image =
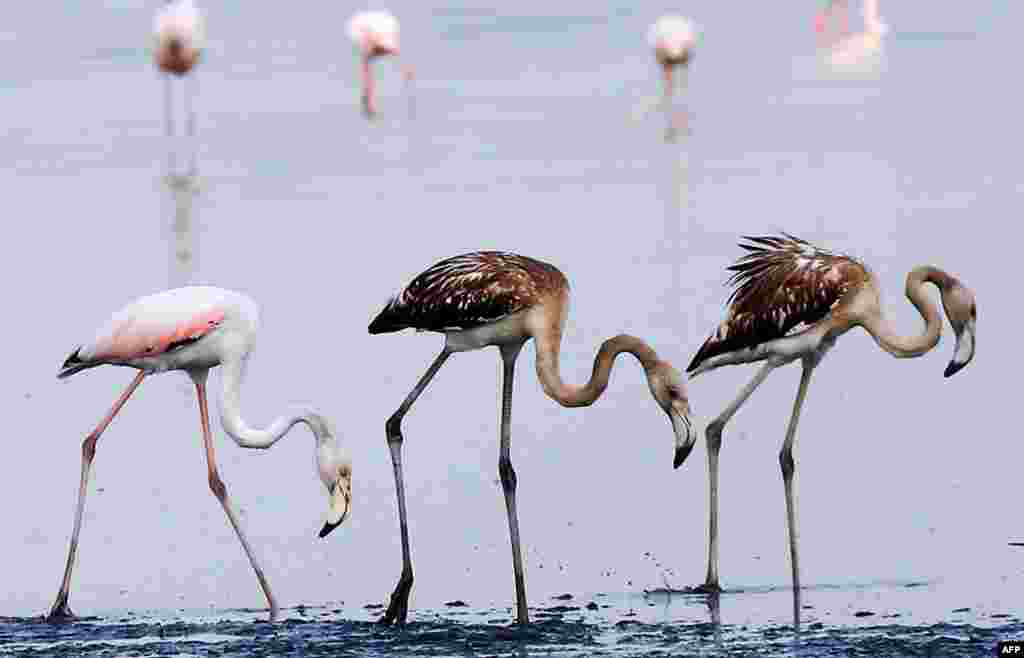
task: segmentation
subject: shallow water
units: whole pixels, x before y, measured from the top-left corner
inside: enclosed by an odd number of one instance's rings
[[[740,16],[733,4],[695,0],[684,7],[706,31],[688,83],[689,133],[666,145],[664,116],[642,112],[659,83],[643,34],[662,5],[520,2],[513,8],[392,2],[417,71],[414,118],[409,118],[393,65],[381,62],[381,120],[368,124],[359,114],[355,62],[340,29],[352,7],[336,3],[288,13],[268,3],[207,2],[210,44],[199,74],[198,186],[166,179],[161,90],[146,51],[153,1],[121,0],[85,4],[52,0],[10,5],[0,38],[0,89],[6,123],[0,134],[5,217],[5,376],[0,382],[5,418],[0,615],[25,618],[49,609],[64,564],[79,472],[80,441],[131,377],[120,369],[97,369],[60,383],[53,378],[59,363],[118,307],[138,296],[191,281],[239,289],[261,303],[263,324],[242,401],[253,424],[265,424],[290,403],[309,402],[333,419],[355,459],[354,516],[324,541],[318,540],[326,496],[311,470],[310,439],[300,431],[265,454],[239,450],[216,428],[221,472],[282,605],[326,606],[335,621],[270,627],[227,615],[224,629],[195,612],[264,606],[250,568],[206,483],[194,395],[183,376],[155,377],[146,382],[100,441],[71,598],[76,613],[101,616],[113,639],[133,638],[128,612],[147,638],[159,624],[178,625],[219,651],[266,651],[212,639],[259,630],[316,651],[305,634],[353,642],[352,651],[404,652],[409,633],[481,633],[493,618],[506,625],[512,592],[507,529],[497,477],[498,359],[491,351],[454,357],[406,419],[405,468],[416,583],[410,608],[424,626],[397,637],[361,624],[363,604],[385,600],[401,567],[393,484],[382,424],[441,347],[436,335],[367,336],[366,324],[397,286],[441,257],[472,249],[505,248],[550,261],[566,273],[574,288],[561,365],[567,381],[584,381],[600,340],[624,331],[644,337],[677,366],[684,366],[721,316],[737,236],[783,230],[864,259],[884,282],[886,311],[908,333],[920,322],[901,294],[904,274],[920,262],[945,266],[976,290],[980,317],[978,358],[954,379],[940,377],[952,349],[948,325],[937,352],[916,360],[893,361],[860,332],[845,336],[817,371],[797,436],[797,487],[808,643],[820,632],[825,651],[875,653],[877,637],[893,634],[893,653],[977,654],[969,638],[1018,633],[1024,570],[1018,487],[1024,444],[1017,439],[1019,205],[1019,77],[1013,57],[1024,5],[1005,1],[963,6],[912,0],[882,6],[892,30],[877,73],[824,77],[813,55],[812,3],[749,3]],[[702,440],[682,468],[672,471],[671,432],[634,363],[622,359],[601,402],[583,410],[562,409],[542,395],[526,347],[517,376],[512,442],[530,603],[545,608],[561,592],[621,592],[608,610],[566,612],[525,649],[543,656],[545,641],[571,655],[607,637],[601,651],[653,652],[676,640],[710,650],[704,603],[686,598],[647,606],[637,591],[701,583],[706,555],[707,489]],[[798,378],[794,367],[773,375],[729,425],[722,454],[721,567],[723,585],[746,592],[721,599],[724,649],[737,652],[772,635],[767,651],[790,652],[788,579],[784,507],[776,457]],[[735,367],[689,382],[691,401],[700,419],[717,415],[752,373]],[[45,644],[51,652],[54,628],[10,621],[4,630]],[[116,646],[107,655],[200,650]],[[91,635],[94,628],[71,626],[68,637]],[[470,614],[443,605],[463,597]],[[661,626],[632,632],[625,620]],[[438,654],[458,654],[457,645],[439,643]]]
[[[545,605],[530,608],[532,623],[527,629],[511,625],[511,608],[479,608],[457,599],[438,609],[416,610],[405,628],[386,628],[374,623],[380,613],[379,604],[306,606],[285,609],[279,623],[267,624],[263,610],[113,611],[74,623],[53,625],[34,619],[0,619],[0,656],[426,656],[503,655],[520,656],[851,656],[992,656],[998,641],[1024,637],[1024,625],[1018,616],[982,605],[951,610],[935,603],[944,597],[941,583],[888,583],[850,587],[818,587],[805,590],[798,632],[792,622],[791,591],[767,589],[725,592],[719,597],[659,593],[559,595]]]

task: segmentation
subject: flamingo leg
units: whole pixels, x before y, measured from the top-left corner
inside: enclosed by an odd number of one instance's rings
[[[170,74],[164,74],[164,104],[166,147],[168,151],[167,171],[166,174],[169,180],[173,176],[175,167],[175,154],[173,116],[173,107],[172,80]]]
[[[198,145],[195,140],[196,134],[196,115],[194,107],[194,100],[198,83],[194,74],[186,77],[184,81],[184,93],[186,113],[186,140],[189,151],[190,161],[188,175],[194,177],[197,171],[197,157]]]
[[[208,371],[192,373],[198,397],[204,444],[208,469],[208,480],[211,491],[221,504],[254,570],[269,605],[269,621],[276,621],[278,614],[278,606],[262,569],[255,556],[229,500],[226,487],[219,475],[216,464],[212,436],[210,431],[206,387],[206,380]]]
[[[764,364],[754,377],[740,392],[734,401],[715,419],[707,426],[706,433],[708,452],[709,504],[709,540],[707,576],[704,584],[696,590],[711,593],[717,593],[721,591],[718,572],[719,554],[718,526],[719,454],[722,442],[722,433],[725,426],[777,365],[770,361]]]
[[[99,438],[145,377],[145,372],[139,372],[131,383],[116,401],[110,411],[82,443],[82,459],[81,476],[73,530],[70,542],[66,566],[61,586],[54,603],[47,617],[47,621],[60,621],[75,617],[68,605],[68,600],[71,580],[82,523],[85,501],[91,465],[95,455],[96,445]]]
[[[415,73],[413,67],[401,61],[399,64],[404,80],[405,93],[408,99],[408,115],[410,120],[415,119],[415,89],[413,83]]]
[[[363,90],[362,93],[362,107],[364,116],[368,119],[372,119],[375,115],[374,82],[371,67],[370,56],[367,54],[363,54],[361,64],[361,73]]]
[[[529,623],[525,589],[524,570],[522,562],[518,519],[516,505],[516,495],[517,477],[510,458],[510,447],[511,437],[510,426],[515,362],[524,344],[524,342],[500,346],[503,363],[503,377],[499,464],[499,474],[503,489],[507,512],[512,550],[517,607],[517,621],[520,625]]]
[[[795,464],[792,453],[799,416],[805,399],[811,377],[815,364],[806,358],[803,362],[803,367],[800,384],[785,438],[779,457],[785,491],[787,514],[787,522],[794,594],[793,600],[794,622],[797,626],[799,622],[800,600],[800,584],[798,554],[798,537],[796,521],[796,507],[792,484],[795,471]]]
[[[402,403],[399,408],[386,422],[386,435],[388,445],[392,458],[398,504],[403,564],[400,578],[391,596],[387,610],[378,623],[387,624],[395,623],[402,624],[406,622],[408,611],[408,600],[413,582],[413,578],[401,456],[401,449],[404,438],[401,432],[401,421],[416,400],[429,384],[451,354],[447,347],[441,352]]]

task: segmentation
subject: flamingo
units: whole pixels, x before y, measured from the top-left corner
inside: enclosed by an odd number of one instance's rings
[[[222,365],[221,422],[226,433],[242,448],[267,449],[286,435],[295,424],[304,423],[316,438],[315,453],[319,476],[328,491],[329,508],[326,521],[318,536],[323,538],[346,519],[351,503],[351,458],[339,443],[328,419],[313,410],[302,408],[276,418],[265,430],[248,426],[240,413],[240,389],[258,325],[258,308],[252,300],[242,294],[213,287],[183,287],[141,298],[114,315],[92,342],[77,347],[65,361],[57,377],[62,379],[87,369],[107,364],[136,368],[139,372],[96,428],[83,440],[81,477],[72,536],[62,584],[48,617],[51,621],[73,618],[67,602],[81,527],[88,480],[99,437],[147,375],[174,370],[184,370],[193,381],[197,393],[210,489],[222,506],[243,547],[268,602],[271,622],[277,618],[278,606],[263,571],[250,547],[217,469],[208,415],[206,385],[210,368]]]
[[[154,58],[158,69],[165,74],[165,131],[168,138],[173,137],[171,76],[188,77],[194,80],[194,76],[188,76],[198,62],[204,46],[205,36],[205,22],[202,12],[197,8],[192,0],[170,0],[155,14],[153,35],[155,41]],[[186,136],[190,139],[194,136],[196,123],[189,83],[186,82],[184,92],[186,112]],[[196,168],[194,158],[191,166],[193,173]]]
[[[674,89],[674,70],[680,66],[685,71],[693,56],[697,40],[697,32],[690,20],[681,16],[673,15],[661,16],[649,29],[648,36],[649,45],[654,49],[655,58],[663,70],[664,80],[664,101],[669,103]],[[685,88],[685,76],[682,84]]]
[[[849,18],[847,0],[822,0],[822,9],[815,15],[815,30],[819,37],[819,42],[823,45],[827,44],[832,41],[828,35],[829,25],[833,16],[838,14],[840,26],[839,29],[839,39],[846,37],[849,33]]]
[[[364,115],[371,119],[376,113],[375,86],[370,64],[374,58],[382,56],[399,56],[399,24],[397,19],[389,10],[356,12],[347,23],[347,33],[359,52],[361,64],[362,96],[362,104]],[[413,76],[412,67],[402,65],[401,68],[407,87]]]
[[[845,28],[839,39],[832,43],[826,52],[828,62],[832,68],[841,69],[855,67],[869,61],[881,52],[883,38],[887,33],[889,29],[879,16],[878,0],[863,0],[862,11],[864,26],[863,31],[850,34]]]
[[[840,336],[857,325],[867,331],[881,348],[896,358],[919,357],[937,346],[942,328],[941,316],[923,289],[926,282],[938,288],[946,315],[956,336],[955,352],[944,373],[947,378],[964,368],[975,356],[976,306],[974,293],[949,273],[932,266],[915,267],[906,278],[906,295],[925,320],[925,330],[916,336],[900,336],[882,314],[878,281],[865,265],[849,256],[832,253],[788,234],[771,237],[748,237],[739,246],[749,252],[728,269],[733,273],[728,283],[734,286],[726,318],[700,348],[686,370],[694,377],[727,365],[764,362],[759,371],[725,410],[707,426],[710,512],[708,566],[705,584],[697,589],[711,593],[720,591],[718,571],[718,460],[724,427],[773,370],[794,361],[801,361],[802,377],[779,458],[784,483],[794,596],[794,617],[798,619],[800,586],[794,500],[792,485],[795,468],[793,449],[798,421],[813,371]]]
[[[402,572],[381,623],[405,623],[413,577],[410,553],[401,454],[403,439],[400,422],[452,353],[497,346],[503,363],[503,380],[498,471],[503,489],[511,539],[518,623],[528,623],[528,618],[515,493],[517,480],[510,456],[510,422],[515,360],[526,341],[532,338],[536,341],[536,371],[545,394],[564,407],[590,406],[604,393],[616,355],[626,351],[636,357],[645,371],[650,391],[671,422],[675,436],[674,467],[680,466],[695,442],[685,385],[681,374],[641,339],[620,334],[604,342],[596,355],[591,379],[583,387],[564,383],[559,372],[560,341],[568,310],[569,286],[566,277],[553,265],[508,252],[480,251],[452,257],[430,266],[390,300],[368,327],[370,334],[390,333],[408,328],[441,333],[446,337],[443,349],[393,415],[386,420],[385,431],[394,469],[402,548]]]

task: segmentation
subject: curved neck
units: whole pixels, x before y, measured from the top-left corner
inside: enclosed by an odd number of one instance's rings
[[[877,306],[861,323],[884,350],[898,358],[916,357],[928,352],[938,344],[942,327],[942,321],[937,308],[928,298],[924,290],[924,282],[931,283],[941,290],[948,289],[952,284],[952,278],[942,270],[928,266],[914,268],[907,276],[906,285],[906,296],[925,320],[925,327],[922,333],[911,336],[898,335]]]
[[[304,408],[297,408],[276,418],[265,428],[259,429],[249,426],[241,415],[240,389],[244,376],[247,361],[243,358],[222,363],[222,392],[220,410],[222,426],[227,434],[240,446],[245,448],[262,449],[268,448],[282,438],[298,423],[305,423],[310,429],[319,443],[329,436],[326,420],[314,411]]]
[[[561,329],[535,336],[537,353],[536,362],[537,373],[544,391],[548,396],[563,406],[568,407],[589,406],[601,396],[606,389],[614,362],[619,353],[628,352],[637,358],[646,372],[658,362],[657,353],[641,339],[628,335],[619,335],[605,341],[601,346],[595,358],[591,378],[585,385],[580,386],[564,383],[559,372]]]

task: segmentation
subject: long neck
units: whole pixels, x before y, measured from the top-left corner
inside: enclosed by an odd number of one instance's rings
[[[245,448],[264,449],[268,448],[282,438],[298,423],[305,423],[319,441],[328,435],[324,418],[311,410],[304,408],[298,408],[276,418],[265,428],[259,429],[249,426],[241,415],[240,390],[245,373],[245,358],[223,362],[221,376],[223,386],[220,409],[222,426],[228,435],[240,446]]]
[[[535,337],[537,353],[536,368],[543,389],[548,396],[563,406],[568,407],[589,406],[601,396],[606,389],[614,361],[619,354],[627,352],[635,356],[647,371],[658,361],[655,351],[641,339],[625,334],[614,337],[605,341],[595,357],[591,378],[585,385],[579,386],[565,383],[562,379],[559,370],[561,330],[554,330]]]
[[[942,327],[942,322],[938,309],[927,296],[924,289],[924,282],[931,283],[941,290],[951,286],[951,277],[941,270],[928,266],[914,268],[908,275],[906,282],[906,296],[925,320],[925,329],[917,335],[905,336],[897,334],[888,319],[883,316],[879,308],[875,308],[861,323],[884,350],[898,358],[917,357],[929,351],[938,344]]]

